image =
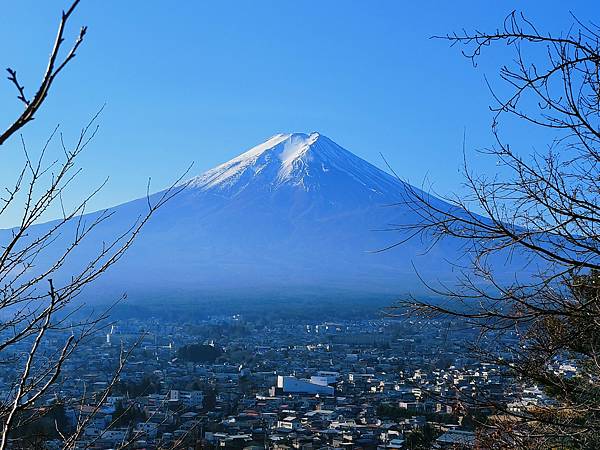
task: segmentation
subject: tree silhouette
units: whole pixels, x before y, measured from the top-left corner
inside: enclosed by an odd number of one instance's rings
[[[541,386],[550,399],[546,402],[509,409],[506,404],[481,398],[477,401],[494,408],[499,419],[480,435],[493,448],[598,448],[600,399],[599,341],[600,337],[598,274],[600,267],[600,172],[600,27],[573,19],[573,26],[560,36],[542,32],[524,16],[513,11],[506,19],[502,27],[492,32],[466,32],[444,36],[449,41],[464,48],[463,52],[475,65],[484,52],[498,44],[505,44],[512,49],[514,58],[501,67],[499,74],[510,92],[505,97],[492,90],[494,99],[492,131],[496,145],[484,150],[501,168],[498,176],[490,177],[475,173],[465,164],[465,183],[470,194],[445,198],[445,205],[427,193],[409,187],[404,201],[417,213],[418,221],[397,229],[409,237],[419,237],[434,245],[443,239],[457,240],[463,244],[469,265],[460,271],[455,285],[443,285],[424,280],[429,288],[445,301],[432,302],[409,297],[399,303],[393,313],[459,317],[480,331],[481,339],[472,346],[484,361],[490,361],[501,367],[505,376],[522,386]],[[501,126],[508,117],[545,132],[547,142],[540,142],[534,153],[505,138]],[[531,277],[522,273],[504,274],[512,257],[526,259]],[[487,345],[491,340],[498,345],[494,350]],[[573,367],[574,371],[564,371],[565,364]]]
[[[102,187],[96,188],[69,210],[61,200],[81,171],[76,166],[78,158],[91,142],[97,130],[98,113],[82,130],[72,145],[66,142],[58,125],[35,158],[23,137],[19,136],[24,158],[12,184],[6,186],[0,199],[0,217],[16,210],[19,214],[18,224],[0,240],[0,362],[15,368],[9,391],[0,404],[0,450],[7,448],[11,439],[61,406],[45,407],[44,402],[54,392],[64,364],[81,343],[98,332],[108,314],[102,313],[77,322],[73,315],[77,298],[85,287],[98,278],[124,255],[144,226],[161,206],[179,192],[178,181],[151,202],[148,196],[147,209],[126,231],[107,242],[80,267],[72,270],[67,279],[59,281],[58,272],[68,264],[76,250],[103,223],[109,220],[112,214],[105,210],[85,220],[86,206]],[[75,0],[62,12],[48,61],[40,83],[30,98],[15,69],[8,68],[8,79],[17,91],[17,98],[24,106],[23,111],[0,134],[0,146],[18,138],[17,133],[33,120],[40,111],[57,78],[73,60],[87,35],[87,27],[81,27],[69,49],[65,49],[67,28],[81,0]],[[84,396],[71,406],[94,405],[93,412],[85,417],[80,416],[73,432],[67,435],[57,428],[65,448],[75,448],[85,428],[99,410],[119,376],[131,350],[124,349],[120,355],[114,375],[106,390],[93,399]],[[35,227],[45,214],[57,207],[63,215],[45,227]],[[63,343],[59,348],[49,343],[49,335],[63,337]],[[52,255],[50,263],[39,263],[48,255]],[[58,155],[50,156],[55,146]],[[9,160],[4,151],[0,158]],[[60,247],[57,255],[51,252]]]

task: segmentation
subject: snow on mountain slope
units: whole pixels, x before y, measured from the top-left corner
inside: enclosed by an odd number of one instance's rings
[[[389,175],[349,152],[326,137],[315,132],[309,135],[301,133],[285,134],[277,134],[266,141],[235,158],[191,180],[190,187],[208,191],[218,192],[233,197],[250,186],[255,187],[260,183],[262,188],[274,190],[283,185],[297,186],[306,191],[319,189],[332,170],[341,172],[372,192],[382,194],[391,189],[397,189],[399,183]]]

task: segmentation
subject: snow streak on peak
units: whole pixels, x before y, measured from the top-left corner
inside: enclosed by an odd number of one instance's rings
[[[397,186],[397,180],[341,147],[327,137],[315,132],[310,134],[300,133],[278,134],[227,162],[218,166],[191,180],[189,186],[193,188],[225,194],[235,195],[250,186],[254,185],[273,190],[283,185],[297,186],[306,191],[316,190],[331,171],[344,174],[373,192],[385,191],[391,184]]]

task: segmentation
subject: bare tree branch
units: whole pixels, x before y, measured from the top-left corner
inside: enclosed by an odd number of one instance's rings
[[[58,75],[71,60],[76,56],[76,52],[83,41],[87,31],[87,27],[82,27],[73,45],[63,60],[58,62],[59,53],[64,42],[64,31],[69,19],[81,0],[75,0],[66,11],[62,12],[54,44],[49,59],[47,67],[39,87],[30,102],[25,97],[23,87],[18,83],[15,70],[8,68],[9,78],[17,88],[19,92],[19,100],[25,103],[26,107],[22,114],[0,134],[0,145],[4,144],[12,135],[33,119],[36,113],[44,102],[53,83]]]

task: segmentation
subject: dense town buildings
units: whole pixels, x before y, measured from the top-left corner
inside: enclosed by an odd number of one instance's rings
[[[493,413],[485,405],[470,401],[480,397],[504,399],[509,408],[522,408],[545,402],[544,394],[533,386],[519,387],[506,381],[497,367],[481,363],[464,349],[472,333],[451,322],[394,320],[381,318],[340,320],[333,322],[281,318],[267,321],[228,315],[181,322],[152,319],[119,319],[101,336],[84,344],[65,365],[61,379],[44,404],[64,404],[64,428],[72,429],[85,421],[85,429],[79,440],[80,448],[111,449],[127,444],[129,448],[262,448],[283,449],[354,448],[391,449],[416,448],[424,443],[431,448],[472,448],[476,439],[475,424]],[[122,349],[134,347],[126,365],[113,384],[113,377]],[[60,448],[61,438],[52,432],[45,446]],[[4,367],[0,378],[5,386],[13,373]],[[24,437],[16,436],[12,442],[16,448]],[[56,344],[64,337],[57,333]]]

